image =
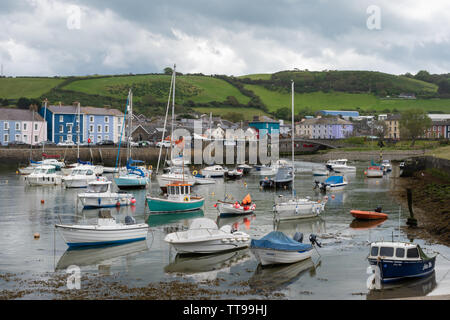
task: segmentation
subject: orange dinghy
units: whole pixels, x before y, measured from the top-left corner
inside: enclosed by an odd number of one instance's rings
[[[388,215],[384,213],[381,212],[371,211],[351,210],[350,212],[352,216],[358,219],[367,220],[386,219],[388,218]]]

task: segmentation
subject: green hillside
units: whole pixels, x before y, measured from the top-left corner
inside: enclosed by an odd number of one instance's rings
[[[134,76],[121,76],[82,80],[72,82],[66,86],[61,87],[64,90],[76,91],[89,94],[94,94],[121,99],[126,98],[129,88],[133,88],[133,98],[138,101],[144,96],[149,94],[159,101],[163,102],[167,101],[169,93],[171,77],[170,75],[138,75]],[[250,98],[243,95],[233,86],[222,80],[205,76],[177,76],[176,81],[176,102],[181,104],[191,99],[195,103],[207,103],[213,101],[225,101],[228,96],[234,96],[240,103],[245,104],[249,102]]]
[[[0,98],[17,99],[21,97],[32,98],[39,98],[43,94],[49,91],[56,86],[64,81],[64,79],[58,78],[30,78],[0,78]]]

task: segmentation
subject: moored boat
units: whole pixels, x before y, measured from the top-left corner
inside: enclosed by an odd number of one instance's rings
[[[399,242],[375,242],[371,244],[368,260],[372,268],[377,268],[379,269],[374,271],[380,275],[381,282],[389,282],[407,278],[424,277],[434,272],[436,256],[430,257],[426,255],[418,244]]]
[[[31,186],[38,186],[57,185],[61,185],[62,181],[62,176],[56,173],[56,168],[52,165],[42,165],[35,167],[33,172],[24,178],[27,184]]]
[[[346,159],[338,159],[336,160],[331,160],[327,161],[326,166],[328,168],[338,173],[347,172],[354,172],[356,171],[356,167],[347,165],[348,160]]]
[[[381,208],[378,208],[374,211],[369,211],[355,210],[351,210],[350,213],[352,216],[358,219],[365,220],[370,220],[387,219],[388,215],[384,213],[381,212]]]
[[[366,169],[365,174],[367,178],[378,178],[383,177],[383,171],[381,167],[379,166],[370,166]]]
[[[225,173],[229,170],[227,168],[223,168],[223,167],[219,165],[215,165],[213,166],[206,167],[202,169],[201,170],[201,174],[206,177],[213,178],[215,178],[224,177]]]
[[[249,194],[239,203],[238,201],[234,202],[229,202],[218,200],[218,202],[214,205],[218,210],[221,217],[233,216],[240,215],[245,215],[250,214],[254,212],[256,208],[256,204],[252,202],[250,195]]]
[[[224,173],[224,178],[228,180],[236,180],[242,178],[243,174],[243,171],[238,169],[233,169],[235,170],[231,170]]]
[[[206,218],[199,218],[192,221],[188,230],[168,234],[163,240],[174,247],[179,253],[212,253],[231,250],[241,249],[249,246],[250,242],[250,236],[244,232],[232,230],[231,226],[227,225],[224,226],[219,229],[217,225],[213,220]]]
[[[204,198],[197,196],[192,196],[191,191],[192,185],[185,183],[174,183],[167,185],[167,196],[163,197],[153,197],[148,195],[146,199],[150,212],[179,212],[197,210],[201,208],[204,204]]]
[[[145,223],[137,224],[133,218],[128,215],[125,219],[125,224],[116,222],[116,220],[111,217],[110,213],[100,212],[97,224],[91,225],[72,225],[56,224],[55,227],[58,230],[68,246],[72,247],[94,245],[102,245],[124,243],[142,240],[146,240],[149,226]]]
[[[136,200],[132,194],[123,192],[112,192],[111,187],[112,182],[107,180],[106,178],[97,178],[97,180],[89,182],[86,192],[77,194],[77,198],[82,204],[85,209],[107,208],[109,207],[124,206],[136,204]]]
[[[315,185],[314,189],[320,188],[319,189],[324,192],[328,191],[339,190],[343,189],[348,183],[348,182],[344,176],[338,175],[340,176],[334,175],[328,178],[323,182],[315,181]]]
[[[73,169],[70,175],[62,177],[63,185],[67,188],[86,188],[89,182],[97,180],[97,178],[94,171],[96,167],[89,165],[79,165]]]
[[[310,258],[313,252],[313,244],[321,245],[317,242],[315,234],[310,236],[310,240],[311,244],[302,243],[303,238],[303,234],[299,233],[296,233],[293,238],[286,236],[283,232],[277,231],[273,231],[268,234],[259,240],[253,239],[252,238],[250,248],[260,264],[264,266],[275,264],[284,264],[293,263]]]

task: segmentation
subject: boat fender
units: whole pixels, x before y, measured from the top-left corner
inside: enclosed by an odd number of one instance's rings
[[[117,207],[120,207],[121,203],[120,205],[120,201],[117,201],[116,204]]]
[[[133,203],[133,206],[136,202],[136,199],[134,197],[130,199],[132,200],[130,201],[132,205]]]
[[[196,171],[198,170],[195,170],[191,173],[195,176],[196,176],[198,172]]]
[[[186,202],[190,201],[189,200],[189,197],[187,196],[185,196],[183,200]]]
[[[311,234],[309,238],[310,241],[312,245],[316,244],[319,247],[321,247],[321,243],[317,241],[317,236],[315,234]]]

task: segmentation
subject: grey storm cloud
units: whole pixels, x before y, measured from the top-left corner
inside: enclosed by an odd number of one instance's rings
[[[0,8],[0,59],[9,75],[69,75],[161,72],[164,67],[177,63],[180,72],[202,72],[206,74],[233,74],[266,73],[295,68],[314,70],[330,69],[349,70],[372,70],[393,73],[416,72],[423,69],[438,73],[449,71],[450,31],[447,26],[450,15],[450,5],[444,0],[436,0],[431,3],[423,2],[376,0],[255,0],[251,1],[179,0],[128,1],[110,0],[1,0]],[[366,23],[370,15],[367,8],[374,5],[380,9],[381,30],[369,30]],[[67,25],[74,5],[80,9],[80,29],[70,29]]]

